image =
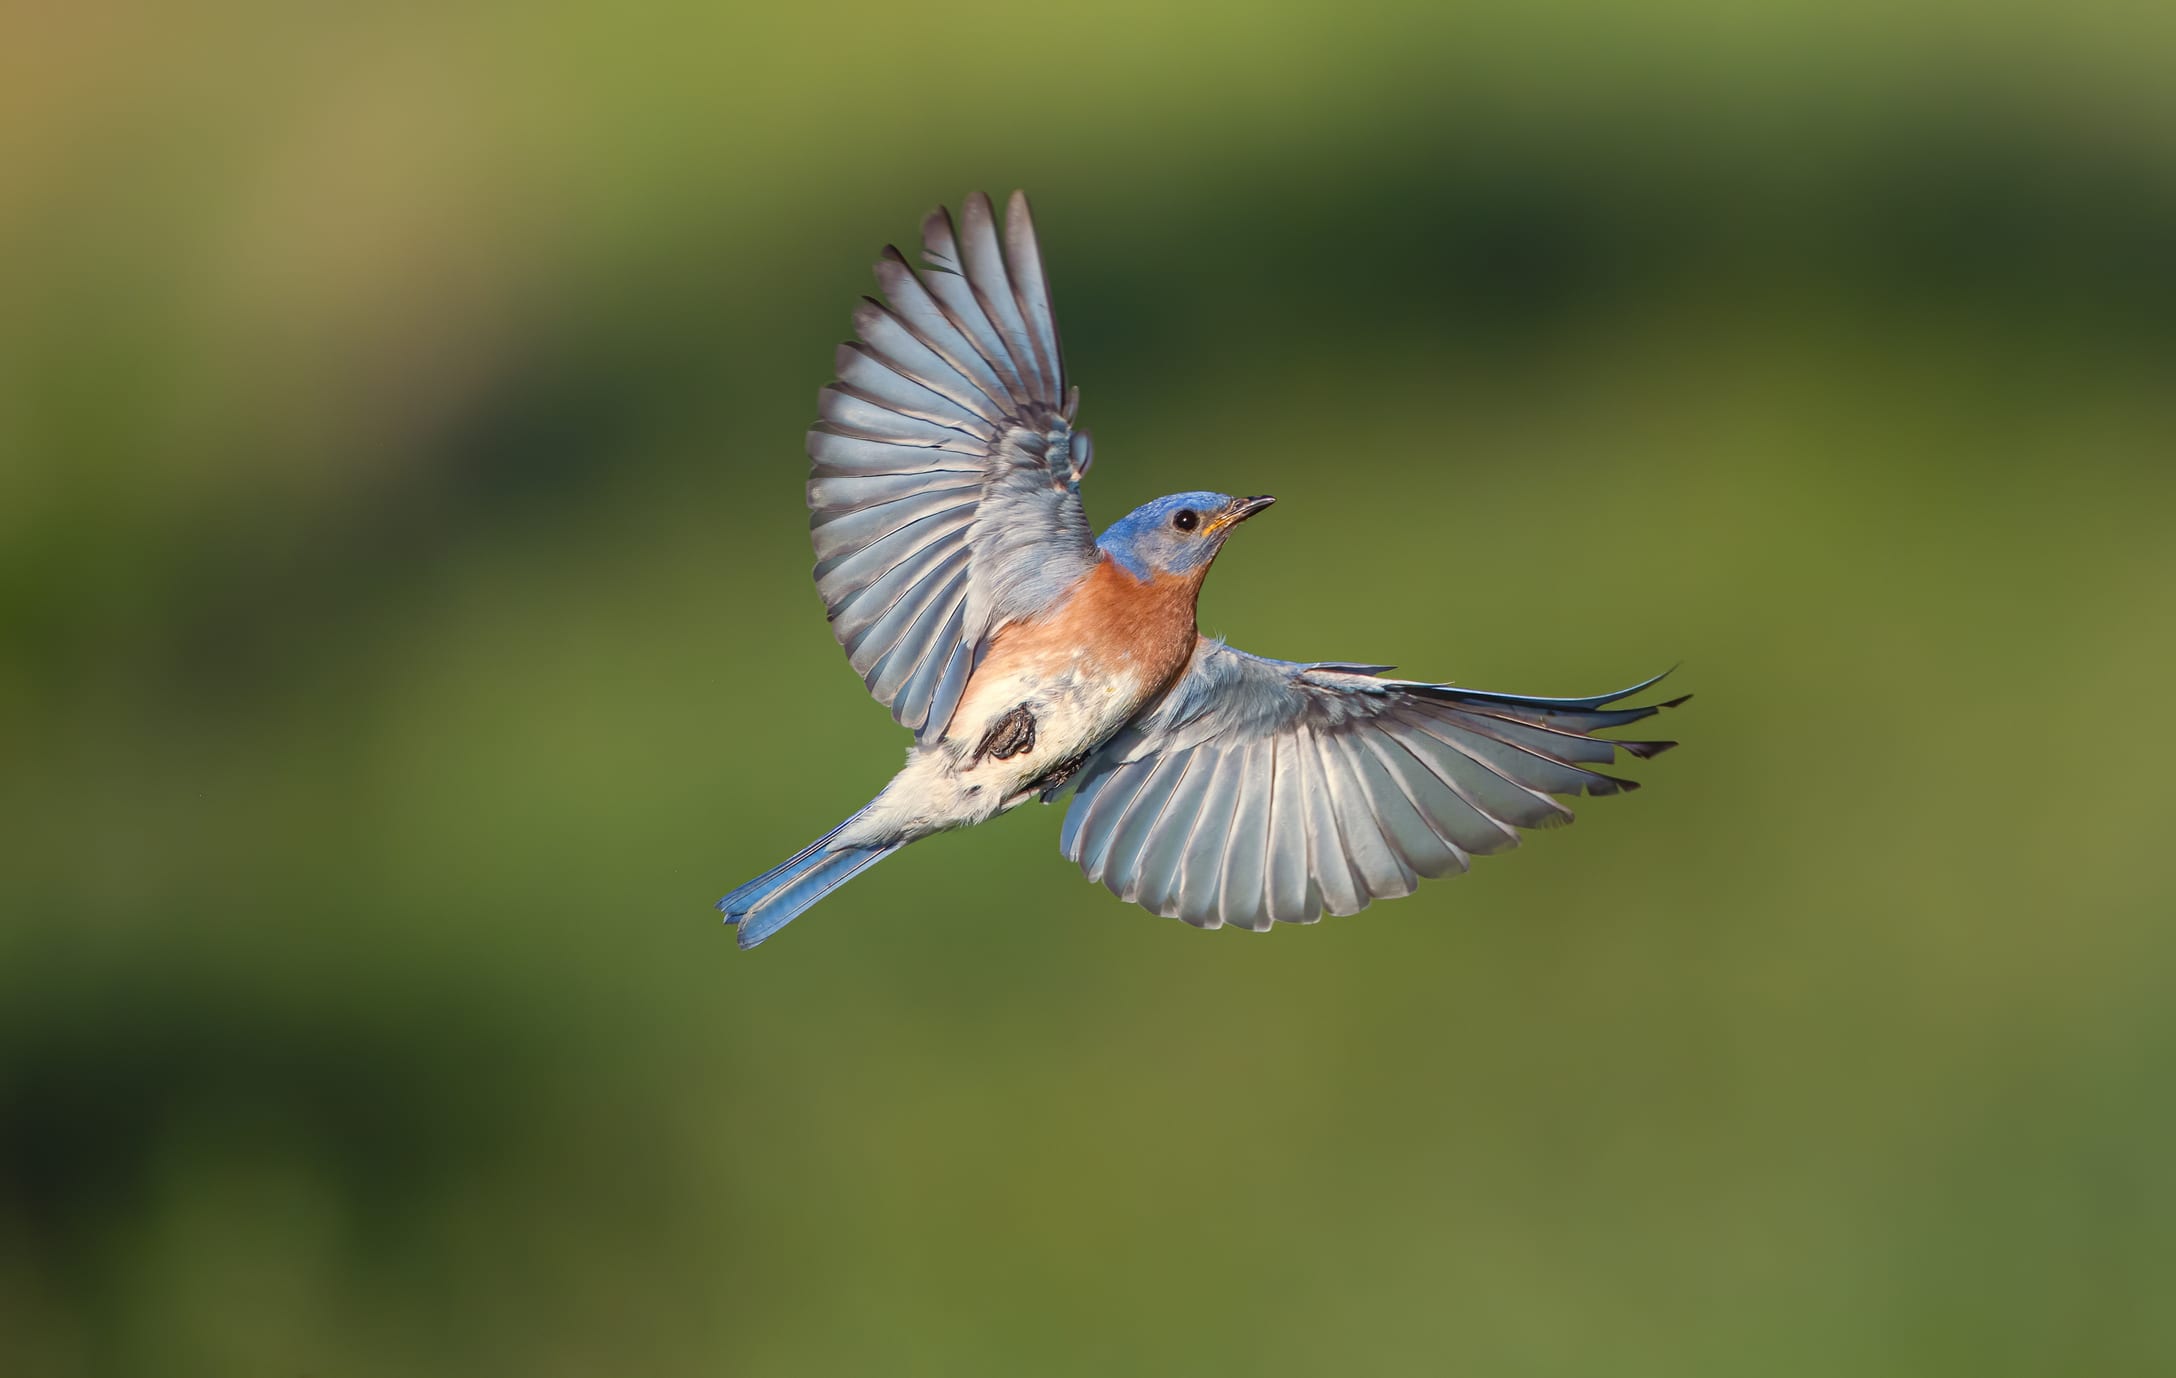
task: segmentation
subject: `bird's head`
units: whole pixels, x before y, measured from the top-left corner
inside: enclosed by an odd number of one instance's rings
[[[1146,580],[1162,574],[1193,574],[1205,569],[1236,525],[1275,502],[1271,496],[1232,497],[1212,492],[1188,492],[1160,498],[1137,509],[1110,526],[1099,540],[1100,547],[1138,579]]]

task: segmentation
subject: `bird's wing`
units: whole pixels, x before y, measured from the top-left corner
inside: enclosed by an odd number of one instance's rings
[[[1304,923],[1412,892],[1419,878],[1465,870],[1470,856],[1516,846],[1519,829],[1559,825],[1573,816],[1553,795],[1612,794],[1638,786],[1590,768],[1611,763],[1618,749],[1644,759],[1675,743],[1602,739],[1591,734],[1642,719],[1678,702],[1626,709],[1608,707],[1656,682],[1584,699],[1528,698],[1380,677],[1388,667],[1267,660],[1203,639],[1187,671],[1169,693],[1085,763],[1062,832],[1062,851],[1121,898],[1198,926],[1265,929],[1274,921]]]
[[[1038,614],[1096,562],[1093,535],[1078,498],[1078,483],[1092,459],[1088,436],[1072,429],[1078,390],[1068,393],[1050,297],[1026,198],[1013,194],[1001,230],[987,196],[969,196],[958,228],[942,208],[923,223],[924,272],[919,275],[890,247],[875,268],[887,302],[866,299],[853,318],[858,339],[837,351],[838,379],[820,392],[821,420],[808,435],[812,469],[808,487],[817,584],[837,638],[877,699],[921,738],[943,734],[986,637],[1006,621]]]

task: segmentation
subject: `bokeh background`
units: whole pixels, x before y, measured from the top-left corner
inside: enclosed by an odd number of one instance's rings
[[[2176,1369],[2176,929],[2164,692],[2176,675],[2176,26],[2161,6],[1621,5],[1109,6],[1049,13],[937,1],[924,5],[734,6],[20,7],[0,50],[0,1362],[7,1374],[2135,1374]],[[1021,185],[1035,196],[1070,358],[1099,447],[1093,518],[1184,487],[1279,494],[1211,579],[1203,623],[1263,654],[1364,659],[1511,692],[1594,693],[1677,663],[1679,751],[1637,771],[1650,787],[1410,899],[1307,930],[1207,935],[1118,904],[1056,856],[1054,809],[913,848],[749,956],[708,908],[878,788],[905,742],[837,654],[807,576],[801,436],[873,254],[941,200]]]

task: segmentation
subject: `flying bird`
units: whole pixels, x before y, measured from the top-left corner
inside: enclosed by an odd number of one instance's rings
[[[1067,373],[1027,198],[1015,192],[1001,222],[987,196],[969,196],[958,222],[940,208],[922,224],[922,271],[891,247],[874,267],[885,300],[863,299],[808,438],[815,579],[836,637],[872,693],[914,737],[904,768],[871,802],[789,859],[718,901],[742,948],[760,944],[830,892],[910,842],[1074,791],[1060,836],[1063,854],[1122,899],[1200,927],[1266,928],[1350,913],[1517,844],[1520,830],[1569,822],[1572,812],[1553,795],[1611,795],[1638,785],[1597,770],[1620,751],[1645,759],[1675,744],[1596,737],[1683,701],[1614,709],[1661,678],[1589,698],[1531,698],[1386,677],[1390,666],[1273,660],[1236,650],[1197,631],[1196,599],[1209,568],[1231,536],[1275,499],[1195,491],[1156,499],[1094,535],[1079,494],[1094,454]]]

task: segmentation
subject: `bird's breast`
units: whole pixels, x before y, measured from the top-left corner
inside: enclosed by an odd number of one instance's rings
[[[1191,657],[1196,639],[1194,608],[1200,577],[1164,575],[1140,581],[1106,558],[1047,614],[1000,629],[969,685],[946,736],[975,746],[992,727],[1022,705],[1036,718],[1033,760],[1045,766],[1086,752],[1102,744],[1177,677]]]

